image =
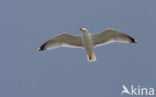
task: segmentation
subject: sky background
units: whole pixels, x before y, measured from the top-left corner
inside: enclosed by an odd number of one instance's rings
[[[155,42],[156,40],[156,1],[154,0],[0,0],[0,73],[0,97],[121,97],[122,86],[123,84],[129,87],[131,85],[149,88],[156,88],[156,46]],[[113,28],[121,31],[133,37],[140,42],[137,44],[127,44],[115,43],[104,46],[98,47],[94,49],[98,61],[92,63],[87,62],[86,53],[83,49],[64,48],[60,48],[49,51],[39,52],[37,50],[43,43],[52,37],[64,32],[68,32],[74,35],[78,35],[82,33],[79,30],[80,27],[86,27],[90,33],[95,33],[100,32],[107,28]],[[145,95],[140,97],[146,97]]]

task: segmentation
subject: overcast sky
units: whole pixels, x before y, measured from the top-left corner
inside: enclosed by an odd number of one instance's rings
[[[149,87],[156,88],[156,76],[155,78],[156,70],[156,31],[155,32],[156,24],[156,0],[0,0],[0,97],[121,97],[122,85],[126,85],[128,88],[133,84],[136,88],[138,84],[142,87],[151,88]],[[115,43],[100,47],[94,49],[98,61],[92,63],[87,62],[86,52],[82,49],[64,48],[60,48],[49,51],[39,52],[37,50],[43,43],[52,37],[64,32],[68,32],[74,35],[82,34],[79,30],[80,27],[86,27],[90,33],[95,33],[100,32],[107,28],[113,28],[121,31],[133,37],[140,42],[137,44],[127,44]]]

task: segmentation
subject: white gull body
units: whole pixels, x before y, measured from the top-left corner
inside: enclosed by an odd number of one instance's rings
[[[93,62],[96,61],[96,57],[93,50],[94,47],[103,45],[115,42],[130,43],[137,43],[137,40],[136,40],[128,35],[116,30],[110,29],[108,29],[100,33],[93,34],[89,33],[87,29],[85,28],[80,28],[80,31],[82,31],[82,35],[73,35],[66,33],[61,34],[61,35],[56,36],[46,42],[42,45],[41,46],[38,50],[41,51],[48,50],[60,47],[72,47],[81,48],[85,48],[87,55],[88,60],[89,62]]]

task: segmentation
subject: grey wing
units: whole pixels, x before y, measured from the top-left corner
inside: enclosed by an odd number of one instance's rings
[[[110,29],[108,29],[103,32],[96,34],[92,34],[92,38],[93,40],[94,46],[98,46],[108,44],[114,42],[130,43],[135,43],[138,41],[136,40],[130,36],[119,31]]]
[[[63,46],[64,47],[83,47],[82,41],[81,40],[81,36],[74,36],[70,34],[66,33],[59,35],[49,40],[42,45],[41,46],[38,50],[40,51],[53,49],[59,47]]]

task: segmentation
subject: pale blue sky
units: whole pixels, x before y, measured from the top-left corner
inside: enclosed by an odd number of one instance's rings
[[[0,53],[0,97],[120,97],[123,84],[130,86],[131,84],[149,88],[150,87],[156,88],[156,80],[155,76],[156,72],[156,47],[155,42],[156,30],[155,32],[156,24],[156,0],[0,0],[0,42],[1,46]],[[124,32],[138,40],[139,44],[125,44],[115,43],[100,47],[94,49],[98,61],[90,64],[87,60],[85,51],[81,49],[60,48],[44,52],[36,52],[37,48],[47,40],[54,36],[64,32],[68,32],[75,35],[81,34],[78,27],[86,27],[90,33],[95,33],[100,32],[107,28],[113,28]]]

